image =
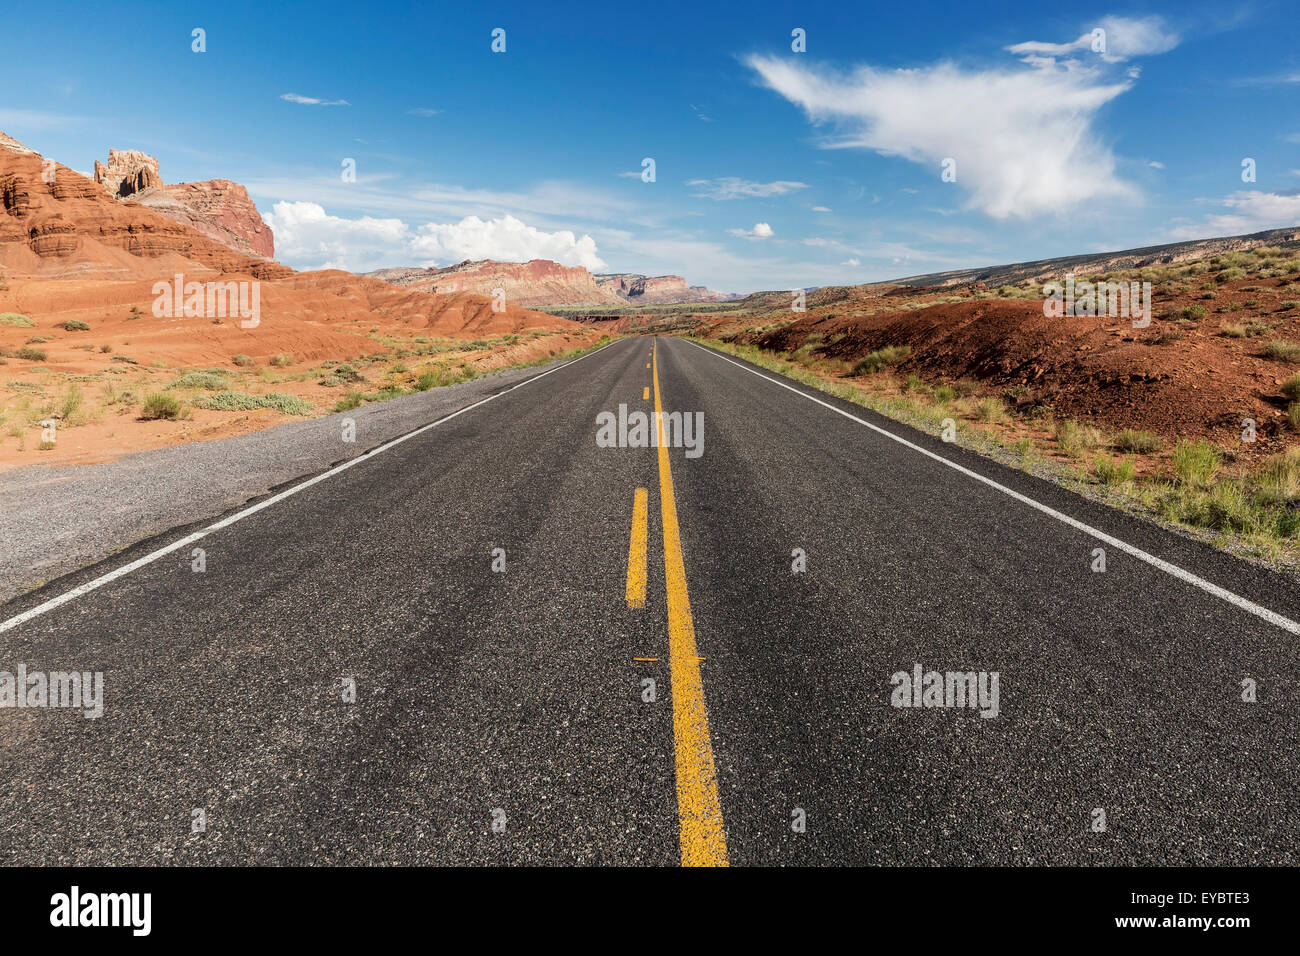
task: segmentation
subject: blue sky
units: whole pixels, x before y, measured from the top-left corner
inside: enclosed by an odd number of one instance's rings
[[[1300,55],[1294,6],[1282,3],[1024,4],[485,4],[261,3],[95,5],[62,3],[14,4],[6,15],[0,129],[74,169],[88,170],[114,146],[157,154],[166,183],[224,177],[244,183],[275,230],[278,258],[296,268],[450,264],[466,258],[549,258],[602,271],[674,273],[718,289],[737,292],[872,281],[932,271],[1253,231],[1300,222]],[[191,51],[193,28],[206,31],[206,53]],[[506,52],[492,53],[492,30],[505,29]],[[806,33],[806,53],[791,51],[793,29]],[[640,177],[645,157],[655,160],[655,182]],[[1255,181],[1241,179],[1245,158],[1254,159]],[[342,181],[346,159],[355,160],[356,181]]]

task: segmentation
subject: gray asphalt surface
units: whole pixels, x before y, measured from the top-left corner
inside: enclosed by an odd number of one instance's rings
[[[596,415],[624,404],[644,410],[651,339],[626,339],[473,409],[203,538],[208,570],[194,574],[186,547],[0,634],[0,670],[103,670],[105,716],[91,721],[70,710],[0,710],[0,861],[8,863],[676,863],[680,859],[657,451],[596,447]],[[1139,560],[1109,549],[1105,574],[1089,570],[1095,539],[686,341],[657,340],[664,409],[705,413],[704,455],[669,454],[730,863],[1296,864],[1299,842],[1296,637]],[[1296,583],[833,399],[817,396],[1285,616],[1300,616]],[[891,675],[918,663],[925,669],[999,672],[1000,716],[984,720],[972,709],[891,707]],[[629,611],[623,599],[634,488],[649,488],[648,607]],[[0,622],[171,542],[190,529],[177,529],[0,607]],[[791,572],[792,549],[806,550],[807,572]],[[1258,702],[1242,702],[1242,679],[1258,683]],[[193,810],[206,811],[207,832],[191,834]],[[645,677],[657,680],[658,700],[641,700]],[[492,571],[493,548],[506,549],[506,572]],[[341,700],[344,679],[356,680],[356,703]],[[1106,811],[1106,832],[1091,830],[1096,808]],[[790,827],[796,809],[806,812],[806,832]]]

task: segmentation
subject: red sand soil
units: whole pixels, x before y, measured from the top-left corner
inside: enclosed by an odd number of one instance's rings
[[[1129,319],[1101,317],[1044,318],[1041,300],[974,300],[868,315],[836,315],[843,305],[832,305],[772,331],[729,334],[723,319],[710,334],[787,352],[799,348],[814,332],[823,336],[814,353],[850,363],[883,346],[911,346],[911,357],[893,368],[899,376],[914,374],[931,383],[969,379],[1022,405],[1046,404],[1060,417],[1076,418],[1116,429],[1143,429],[1169,439],[1204,437],[1221,444],[1238,444],[1242,418],[1254,418],[1260,440],[1244,453],[1274,453],[1294,437],[1285,422],[1286,401],[1278,387],[1300,367],[1261,356],[1262,345],[1273,338],[1300,342],[1300,307],[1281,311],[1280,304],[1300,297],[1283,289],[1298,277],[1291,277],[1249,278],[1220,286],[1218,299],[1199,301],[1196,292],[1155,304],[1151,326],[1135,330]],[[1219,334],[1222,322],[1273,324],[1273,331],[1257,338],[1230,338]],[[1205,305],[1209,313],[1197,322],[1181,323],[1170,315],[1191,304]],[[1254,299],[1257,305],[1222,315],[1213,311],[1220,305]]]

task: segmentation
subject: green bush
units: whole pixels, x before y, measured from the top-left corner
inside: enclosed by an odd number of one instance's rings
[[[47,353],[41,350],[26,346],[17,350],[16,357],[32,361],[45,361],[47,358]]]
[[[1094,473],[1100,482],[1107,484],[1120,484],[1130,482],[1135,478],[1135,469],[1133,464],[1128,458],[1112,458],[1106,455],[1099,455],[1094,462]]]
[[[209,410],[230,411],[250,411],[265,408],[270,408],[290,415],[307,415],[313,410],[312,404],[299,397],[283,393],[268,393],[264,395],[254,395],[226,391],[195,401],[195,407]]]
[[[25,315],[10,312],[0,313],[0,325],[22,328],[30,328],[34,327],[33,321]]]
[[[888,366],[900,363],[908,359],[911,354],[911,346],[887,346],[869,353],[857,362],[853,368],[853,375],[873,374]]]
[[[67,331],[86,331],[90,330],[90,326],[83,321],[77,320],[68,320],[64,322],[56,324],[56,328],[61,328]]]
[[[147,420],[156,420],[161,419],[174,420],[180,417],[181,411],[181,403],[173,396],[162,393],[152,393],[145,398],[140,417]]]
[[[1291,363],[1300,363],[1300,344],[1290,342],[1282,340],[1273,340],[1265,344],[1262,353],[1264,357]]]
[[[166,387],[170,389],[178,388],[187,389],[204,389],[214,391],[222,389],[227,387],[227,380],[224,375],[205,372],[194,372],[182,376],[169,383]]]
[[[334,409],[336,413],[351,410],[356,408],[363,404],[364,399],[360,392],[353,391],[346,394],[345,397],[337,402]]]
[[[1157,451],[1161,444],[1160,439],[1152,433],[1140,430],[1126,429],[1119,432],[1116,436],[1113,445],[1117,451],[1136,454],[1147,454]]]
[[[1177,442],[1172,454],[1172,463],[1174,474],[1182,483],[1191,487],[1209,487],[1221,467],[1221,460],[1218,451],[1209,443],[1203,440],[1182,440]]]

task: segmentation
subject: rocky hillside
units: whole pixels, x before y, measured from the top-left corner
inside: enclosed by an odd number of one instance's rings
[[[653,277],[636,274],[597,274],[595,278],[599,287],[613,292],[622,300],[636,304],[652,304],[727,301],[737,297],[731,294],[715,292],[703,286],[689,286],[683,277],[672,275]]]
[[[893,280],[889,284],[916,286],[951,286],[981,282],[989,286],[1013,284],[1028,280],[1059,279],[1068,272],[1098,274],[1192,261],[1228,252],[1236,252],[1300,240],[1300,226],[1246,235],[1195,240],[1112,252],[1080,255],[916,276]]]
[[[195,229],[212,239],[245,255],[274,259],[274,237],[243,186],[225,179],[167,185],[163,183],[156,158],[139,151],[110,149],[107,164],[95,161],[94,178],[116,199],[141,203],[165,217]]]
[[[648,277],[636,274],[593,274],[583,267],[568,267],[549,260],[530,260],[526,264],[482,260],[464,262],[445,268],[400,267],[380,270],[368,274],[399,286],[440,293],[472,292],[491,296],[496,289],[504,289],[507,301],[527,308],[568,305],[610,305],[721,301],[731,297],[699,286],[689,286],[681,276]]]

